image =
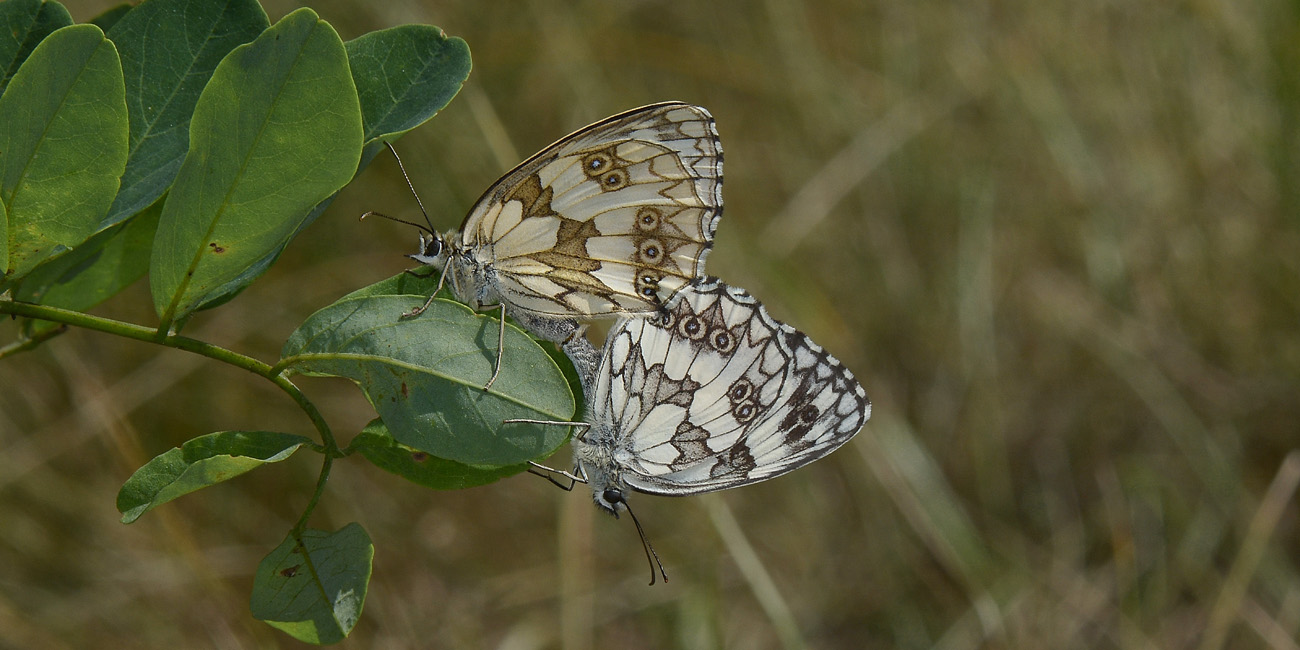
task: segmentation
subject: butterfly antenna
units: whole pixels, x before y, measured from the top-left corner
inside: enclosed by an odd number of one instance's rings
[[[406,181],[428,225],[428,232],[433,233],[432,223],[427,212],[406,171],[403,163],[394,146],[386,140],[384,143],[393,154]]]
[[[645,550],[648,563],[650,563],[651,579],[649,585],[654,585],[656,581],[655,569],[657,565],[664,582],[669,582],[663,565],[648,539],[641,524],[633,512],[629,504],[624,499],[623,504],[626,508],[634,523],[643,544],[643,549]]]
[[[425,225],[410,221],[394,217],[374,211],[368,211],[359,218],[361,220],[371,216],[379,217],[385,219],[408,225],[431,234],[436,234],[432,229]]]

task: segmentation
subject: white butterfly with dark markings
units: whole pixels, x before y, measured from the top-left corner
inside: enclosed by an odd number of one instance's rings
[[[561,343],[580,335],[579,319],[653,313],[692,279],[704,275],[704,266],[722,210],[722,148],[712,116],[703,108],[679,102],[665,102],[630,110],[585,127],[535,154],[493,184],[478,200],[457,230],[441,234],[422,226],[419,252],[409,257],[443,272],[438,289],[448,280],[455,296],[475,309],[500,305],[503,337],[506,311],[534,335]],[[500,373],[500,342],[496,365],[486,390]],[[422,313],[429,303],[409,313]]]
[[[587,420],[573,439],[575,473],[539,468],[591,486],[595,505],[615,516],[627,507],[627,490],[670,496],[690,495],[746,485],[778,476],[825,456],[853,438],[870,416],[870,401],[848,368],[799,331],[772,318],[755,298],[714,278],[704,278],[679,291],[660,318],[622,319],[611,332],[601,353],[583,353],[579,345],[566,347],[584,379],[584,391],[589,397]]]

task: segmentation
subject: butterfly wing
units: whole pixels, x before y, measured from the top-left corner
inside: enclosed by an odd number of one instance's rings
[[[599,374],[593,417],[615,433],[622,480],[635,489],[653,494],[684,495],[733,487],[778,476],[832,452],[857,433],[870,415],[870,402],[850,371],[802,333],[771,318],[754,298],[711,277],[682,290],[670,304],[667,319],[625,319],[611,332]]]
[[[499,293],[511,306],[545,316],[594,316],[653,310],[702,272],[721,213],[722,151],[713,118],[704,108],[677,102],[649,105],[608,118],[564,138],[519,165],[485,192],[462,224],[463,246],[478,253],[494,269]]]

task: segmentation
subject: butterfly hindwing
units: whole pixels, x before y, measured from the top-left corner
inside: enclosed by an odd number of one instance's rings
[[[497,292],[506,303],[534,314],[561,317],[583,317],[652,311],[702,272],[721,213],[722,151],[712,116],[703,108],[674,102],[648,106],[608,118],[567,137],[529,159],[488,189],[461,225],[462,249],[475,251],[492,266]]]
[[[830,453],[856,434],[869,416],[870,404],[851,372],[802,333],[771,318],[754,297],[714,279],[703,279],[680,292],[668,306],[666,317],[621,321],[608,340],[598,378],[593,406],[594,430],[617,432],[603,443],[613,447],[621,480],[638,491],[672,495],[691,494],[747,484],[782,474]]]

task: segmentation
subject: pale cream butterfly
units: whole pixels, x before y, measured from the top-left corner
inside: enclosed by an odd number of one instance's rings
[[[567,343],[583,336],[578,319],[652,314],[692,279],[701,276],[722,209],[722,148],[713,118],[706,109],[681,102],[663,102],[620,113],[583,128],[540,151],[503,176],[480,197],[457,230],[441,234],[429,229],[421,234],[419,251],[409,257],[442,271],[438,290],[448,281],[456,297],[476,309],[499,304],[502,321],[495,368],[486,390],[499,374],[506,313],[540,338]],[[432,300],[428,302],[408,315],[418,315]]]
[[[534,465],[556,484],[570,489],[576,481],[590,485],[596,506],[613,515],[628,509],[628,489],[651,494],[677,496],[715,491],[772,479],[825,456],[850,440],[870,417],[871,404],[860,384],[846,367],[801,332],[772,318],[757,300],[741,289],[730,287],[715,278],[701,278],[677,293],[660,317],[619,320],[600,353],[568,350],[583,379],[589,412],[571,442],[576,466],[572,474]],[[506,421],[570,426],[576,423],[527,420]],[[571,481],[566,487],[549,474],[561,475]],[[644,542],[646,536],[632,515]],[[647,557],[654,552],[646,541]]]

